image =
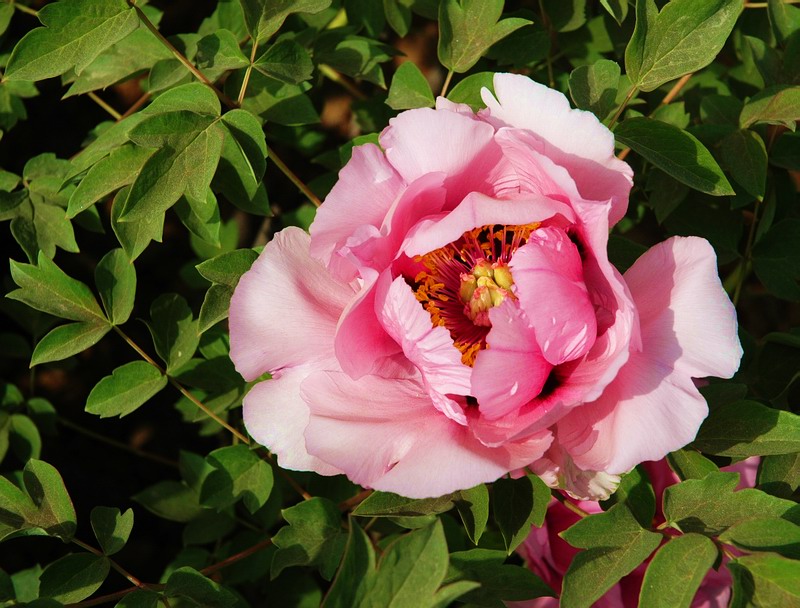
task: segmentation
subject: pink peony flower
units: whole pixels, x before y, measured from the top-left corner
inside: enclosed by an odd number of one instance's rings
[[[581,518],[554,498],[548,509],[544,525],[540,528],[532,528],[530,534],[517,551],[525,560],[528,567],[556,591],[560,593],[563,578],[573,558],[579,552],[558,535],[577,522]],[[594,604],[595,608],[636,608],[639,604],[639,594],[649,559],[623,578]],[[691,604],[692,608],[722,608],[727,607],[731,592],[731,576],[725,567],[707,573]],[[664,489],[680,481],[665,460],[644,465],[653,486],[657,504],[656,525],[664,521],[661,505]],[[721,470],[741,473],[739,488],[754,487],[760,457],[752,457]],[[509,608],[558,608],[559,600],[550,596],[523,602],[508,602]],[[602,512],[599,502],[582,501],[575,504],[590,514]]]
[[[493,93],[482,91],[487,108],[475,115],[468,107],[439,98],[436,108],[404,111],[380,134],[380,145],[357,146],[307,234],[293,227],[278,233],[237,286],[230,309],[231,358],[248,382],[269,371],[273,379],[257,384],[244,399],[244,421],[251,435],[278,455],[280,466],[328,475],[343,473],[360,485],[413,497],[436,496],[490,481],[527,466],[579,496],[605,496],[619,475],[643,460],[655,460],[692,440],[708,409],[691,378],[708,376],[731,377],[741,359],[734,309],[720,285],[713,248],[701,238],[673,238],[652,248],[622,277],[609,262],[606,251],[609,228],[624,215],[633,175],[628,165],[614,157],[614,136],[590,113],[571,109],[565,96],[520,75],[497,74]]]

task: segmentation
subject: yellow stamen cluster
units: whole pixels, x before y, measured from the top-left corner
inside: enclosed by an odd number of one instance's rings
[[[490,309],[501,304],[507,298],[515,299],[510,289],[513,284],[513,278],[508,265],[502,262],[493,263],[481,258],[474,266],[471,273],[461,273],[461,283],[459,293],[459,298],[464,305],[464,314],[476,324],[487,327],[492,326],[487,313]]]

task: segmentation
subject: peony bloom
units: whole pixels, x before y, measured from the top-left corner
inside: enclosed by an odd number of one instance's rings
[[[282,467],[329,475],[343,473],[360,485],[413,497],[431,497],[489,482],[528,465],[550,482],[585,498],[608,494],[619,475],[642,461],[655,460],[692,440],[708,409],[691,378],[710,376],[731,377],[741,357],[734,310],[720,284],[712,247],[701,238],[673,238],[652,248],[623,276],[607,261],[608,229],[624,215],[633,178],[630,166],[614,157],[614,136],[590,113],[571,109],[564,96],[521,75],[497,74],[493,93],[482,91],[487,108],[477,113],[440,97],[435,108],[404,111],[380,134],[380,145],[357,146],[307,234],[292,227],[277,234],[236,288],[230,310],[231,358],[248,382],[269,371],[273,379],[257,384],[244,399],[244,421],[252,436],[276,453]]]
[[[580,520],[579,516],[553,498],[547,512],[544,525],[540,528],[534,528],[518,550],[528,567],[556,591],[560,592],[564,575],[577,551],[558,535]],[[594,604],[595,608],[636,608],[639,604],[639,595],[649,559],[622,579]],[[707,573],[691,604],[692,608],[726,608],[730,597],[732,580],[726,568],[720,568]],[[680,480],[669,467],[665,460],[644,465],[654,489],[657,507],[656,524],[660,524],[664,519],[661,509],[663,491]],[[721,470],[740,473],[739,489],[753,487],[760,458],[752,457]],[[551,596],[523,602],[508,602],[509,608],[558,608],[559,600]],[[589,514],[602,512],[599,503],[591,501],[583,501],[576,504]]]

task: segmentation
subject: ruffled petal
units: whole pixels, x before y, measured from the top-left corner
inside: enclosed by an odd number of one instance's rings
[[[434,391],[442,396],[449,394],[458,395],[470,395],[470,380],[472,370],[461,362],[461,353],[455,346],[448,330],[442,326],[433,326],[430,315],[416,299],[411,289],[401,276],[393,281],[379,309],[379,318],[386,331],[401,347],[405,356],[418,368],[429,391]],[[453,400],[437,399],[434,404],[446,407],[443,413],[461,424],[466,424],[466,418],[461,409]]]
[[[245,425],[250,435],[277,455],[279,465],[285,469],[307,471],[313,471],[322,475],[334,475],[342,473],[339,469],[311,455],[306,451],[304,434],[309,418],[308,407],[301,397],[300,388],[302,381],[314,370],[314,366],[299,366],[276,373],[271,380],[260,382],[249,391],[243,400],[243,416]]]
[[[575,216],[567,205],[546,197],[535,195],[526,195],[507,200],[499,200],[478,192],[473,192],[467,196],[459,206],[448,214],[420,221],[410,232],[402,247],[404,253],[410,257],[427,253],[455,241],[467,231],[478,227],[497,224],[504,225],[523,225],[547,220],[559,214],[570,220]]]
[[[541,455],[551,443],[552,437],[547,432],[533,440],[506,448],[494,449],[485,447],[471,436],[468,429],[450,420],[434,408],[423,386],[418,380],[367,376],[355,381],[344,374],[316,373],[303,382],[302,393],[312,412],[305,436],[309,452],[342,469],[351,480],[363,486],[396,493],[413,498],[433,497],[492,481],[531,460],[530,455]]]
[[[267,245],[250,270],[243,275],[232,297],[229,318],[231,345],[231,358],[240,374],[249,382],[267,372],[333,358],[333,341],[339,316],[355,294],[350,286],[331,277],[321,262],[309,255],[309,235],[299,229],[291,227],[279,232]]]
[[[575,246],[561,229],[541,228],[532,233],[527,244],[520,248],[511,259],[510,265],[515,285],[514,291],[535,333],[537,342],[545,358],[554,366],[584,356],[594,343],[597,333],[597,326],[594,309],[583,281],[581,258]]]
[[[481,93],[488,110],[478,114],[497,128],[508,126],[529,130],[539,138],[541,143],[537,150],[568,170],[583,197],[594,200],[612,200],[611,225],[615,223],[625,215],[633,172],[628,165],[614,156],[614,136],[592,113],[573,109],[564,95],[524,76],[512,74],[494,74],[494,96],[485,88]]]
[[[481,416],[491,421],[516,410],[540,393],[552,368],[539,349],[534,330],[522,311],[510,301],[506,301],[489,311],[492,327],[487,337],[488,348],[478,354],[472,373],[472,393],[478,400]]]
[[[362,225],[370,225],[379,228],[394,201],[399,197],[405,186],[404,181],[387,160],[380,148],[372,143],[353,148],[351,160],[340,171],[338,180],[317,212],[310,229],[312,239],[310,251],[312,255],[319,258],[328,264],[333,253],[344,245],[347,239]]]
[[[379,141],[385,150],[387,159],[408,184],[428,173],[441,172],[449,176],[445,183],[448,194],[448,202],[453,206],[472,191],[493,192],[493,172],[503,156],[493,138],[494,130],[490,125],[459,112],[421,108],[407,111],[390,120],[389,126],[382,133]]]

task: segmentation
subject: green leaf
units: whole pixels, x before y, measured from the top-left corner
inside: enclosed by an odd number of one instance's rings
[[[369,538],[357,523],[355,519],[351,518],[349,524],[349,531],[343,559],[332,585],[319,608],[352,608],[360,603],[373,583],[375,566],[375,553]]]
[[[314,65],[307,50],[292,39],[283,39],[272,45],[254,61],[253,67],[264,75],[289,84],[299,84],[304,81],[311,79],[313,73]]]
[[[686,534],[672,539],[658,550],[647,568],[642,584],[639,601],[639,605],[656,608],[689,608],[706,574],[716,561],[719,552],[713,541],[704,536],[696,534]]]
[[[237,285],[241,277],[252,265],[258,257],[257,253],[251,249],[240,249],[235,251],[224,253],[211,259],[204,261],[196,266],[199,273],[205,278],[213,283],[233,287]]]
[[[679,181],[697,190],[716,196],[733,195],[734,192],[719,166],[707,148],[689,133],[670,124],[644,117],[635,117],[626,120],[618,125],[614,133],[617,141],[629,147],[659,168]]]
[[[620,26],[628,14],[628,0],[600,0],[601,4],[606,10],[615,20]]]
[[[272,468],[245,445],[236,445],[214,450],[208,455],[207,460],[216,469],[205,478],[200,495],[201,503],[220,511],[241,499],[250,513],[254,513],[264,505],[269,497],[273,484]]]
[[[240,0],[242,7],[248,31],[254,40],[265,41],[280,28],[287,16],[294,13],[304,13],[315,14],[329,7],[332,0]]]
[[[211,187],[221,193],[231,202],[242,210],[258,215],[268,215],[270,211],[267,194],[262,182],[266,165],[267,150],[264,133],[261,124],[250,112],[243,110],[234,110],[225,114],[222,121],[226,131],[219,164]]]
[[[719,468],[711,461],[698,452],[689,448],[685,448],[668,454],[667,459],[670,467],[682,480],[693,479],[702,479],[710,473],[719,472]]]
[[[40,433],[35,423],[28,416],[21,414],[12,414],[9,418],[7,430],[9,434],[8,440],[12,451],[21,462],[26,462],[32,458],[37,459],[40,457],[42,444]],[[4,451],[0,448],[0,462]]]
[[[50,598],[65,604],[78,602],[92,595],[103,583],[110,570],[110,561],[104,556],[97,556],[90,553],[80,553],[65,556],[47,566],[42,573],[40,580],[40,596]]]
[[[800,605],[800,562],[769,554],[759,554],[740,557],[730,561],[728,567],[734,579],[734,590],[730,608],[742,608],[746,606],[787,607]]]
[[[720,541],[730,544],[747,551],[775,552],[793,559],[800,559],[800,527],[786,520],[777,518],[756,518],[743,521],[729,528],[720,537]]]
[[[85,409],[89,413],[97,415],[103,418],[118,416],[122,417],[133,412],[163,389],[167,383],[167,377],[149,363],[142,361],[134,361],[123,365],[114,370],[112,374],[101,379],[88,396]]]
[[[650,528],[656,511],[656,497],[652,486],[643,468],[639,466],[623,476],[615,492],[605,501],[601,503],[604,509],[616,504],[624,504],[632,513],[642,527]]]
[[[743,457],[793,453],[800,452],[800,417],[790,412],[773,409],[752,401],[739,401],[712,410],[704,422],[693,445],[703,452],[720,456]]]
[[[476,606],[485,606],[491,608],[504,608],[507,602],[522,601],[544,596],[555,597],[555,593],[542,580],[526,567],[503,563],[506,557],[505,551],[500,551],[477,548],[468,551],[458,552],[450,554],[450,565],[444,584],[465,580],[480,583],[480,588],[471,591],[460,600]]]
[[[413,4],[413,0],[383,0],[384,11],[386,20],[391,28],[401,37],[405,37],[408,33],[411,24],[412,16],[410,8]]]
[[[122,249],[113,249],[102,258],[95,269],[95,281],[104,307],[111,323],[115,325],[121,325],[129,319],[133,309],[137,282],[135,268]]]
[[[760,136],[755,131],[743,129],[735,132],[723,139],[720,145],[724,164],[736,182],[740,184],[746,192],[761,202],[765,193],[768,160],[766,148]]]
[[[564,577],[560,604],[574,608],[589,607],[623,577],[627,575],[648,558],[659,545],[662,539],[661,535],[642,528],[628,508],[620,504],[613,507],[606,512],[585,517],[560,535],[573,546],[588,549],[578,553],[573,559]]]
[[[620,66],[614,61],[601,59],[590,65],[580,66],[571,72],[569,79],[569,86],[570,94],[576,106],[581,109],[591,111],[602,121],[617,107],[616,99],[620,76]]]
[[[457,83],[450,91],[447,95],[447,99],[455,103],[464,103],[468,105],[475,111],[485,106],[481,96],[481,91],[484,87],[493,92],[493,84],[494,72],[479,72],[481,73],[472,74]]]
[[[138,26],[139,21],[135,11],[123,0],[64,0],[46,5],[37,14],[43,26],[27,33],[12,51],[4,77],[15,80],[40,80],[62,74],[73,68],[77,75],[104,50],[123,38]]]
[[[111,330],[111,326],[106,323],[94,322],[78,322],[58,326],[46,334],[37,344],[31,356],[31,367],[45,363],[62,360],[88,349],[96,343]]]
[[[745,489],[734,492],[740,478],[737,473],[718,472],[709,474],[701,480],[688,480],[666,488],[663,497],[663,508],[666,519],[669,525],[685,533],[695,532],[710,536],[717,536],[740,521],[756,517],[779,517],[796,523],[800,521],[800,509],[794,502],[774,497],[755,489]]]
[[[371,494],[352,511],[353,515],[363,517],[419,516],[442,513],[450,510],[453,506],[454,495],[450,494],[441,497],[422,499],[412,499],[388,492],[375,491]]]
[[[132,499],[144,506],[147,510],[164,519],[181,523],[186,523],[198,517],[204,510],[199,503],[198,493],[187,485],[176,481],[167,480],[159,482],[134,495]]]
[[[132,509],[128,509],[122,514],[119,509],[99,506],[93,509],[90,516],[92,528],[99,543],[105,555],[112,555],[120,551],[127,542],[133,526],[134,516]]]
[[[753,267],[758,277],[767,289],[775,295],[781,298],[796,301],[800,300],[800,286],[798,282],[800,278],[800,219],[790,218],[775,223],[753,248]]]
[[[72,218],[115,191],[133,182],[147,160],[153,153],[152,149],[138,147],[130,144],[126,144],[115,150],[92,166],[70,197],[67,209],[67,217]]]
[[[749,99],[742,110],[739,120],[741,128],[746,128],[754,124],[766,123],[785,126],[794,132],[796,122],[800,117],[800,86],[777,85],[764,90]]]
[[[164,594],[169,597],[181,597],[189,600],[195,605],[205,608],[225,608],[237,604],[237,599],[235,595],[217,583],[206,577],[196,570],[190,567],[181,567],[170,574],[165,587]]]
[[[373,583],[365,598],[365,603],[377,606],[390,606],[398,608],[416,608],[422,606],[430,606],[447,572],[448,562],[447,546],[441,521],[437,519],[434,524],[402,536],[387,547],[378,563],[378,570]]]
[[[714,60],[730,34],[743,6],[742,0],[710,0],[703,2],[692,0],[672,0],[658,12],[654,0],[636,0],[636,27],[625,53],[626,70],[634,87],[644,91],[652,91],[662,84],[703,68]]]
[[[800,29],[800,10],[796,7],[790,5],[783,0],[768,0],[768,16],[774,32],[779,42],[786,43],[793,34]]]
[[[148,326],[152,335],[156,351],[166,364],[168,375],[188,362],[194,354],[199,342],[199,335],[197,327],[197,321],[192,319],[192,312],[184,298],[176,294],[163,294],[152,303],[150,310],[151,320]]]
[[[530,475],[516,479],[499,479],[493,485],[493,496],[492,503],[494,518],[501,532],[507,552],[510,555],[516,547],[520,545],[528,535],[532,525],[539,527],[543,524],[546,512],[551,496],[550,490],[538,476]]]
[[[123,599],[115,605],[115,608],[158,608],[159,605],[164,605],[159,602],[159,595],[152,591],[138,589],[132,592],[123,597]]]
[[[386,103],[393,109],[398,110],[434,106],[434,97],[429,84],[417,66],[412,61],[407,61],[398,68],[393,77]]]
[[[228,70],[232,70],[244,67],[250,63],[241,50],[236,36],[228,30],[221,29],[204,37],[197,42],[197,53],[196,57],[197,67],[206,73],[210,73],[215,76]]]
[[[325,498],[315,497],[282,511],[282,516],[288,525],[280,529],[273,539],[273,543],[278,549],[274,554],[270,569],[270,575],[273,580],[286,568],[294,566],[317,566],[323,578],[330,580],[336,570],[345,547],[346,535],[342,532],[341,514],[335,504]]]
[[[219,246],[220,220],[219,208],[216,197],[209,188],[201,199],[196,199],[186,194],[180,198],[174,207],[175,213],[187,229],[195,236],[214,246]]]
[[[783,498],[789,498],[800,485],[800,453],[762,457],[758,472],[758,487],[768,493]]]
[[[224,131],[218,124],[218,104],[217,115],[201,114],[184,110],[155,115],[146,119],[131,130],[129,136],[134,143],[141,146],[158,149],[145,163],[132,185],[119,217],[120,222],[139,220],[162,213],[174,205],[183,194],[199,199],[205,197],[218,163],[223,143]]]
[[[440,33],[438,47],[438,57],[443,66],[455,72],[462,73],[473,67],[492,45],[531,21],[517,18],[500,19],[504,4],[504,0],[442,0],[439,6],[439,23]]]
[[[111,226],[117,238],[126,254],[132,262],[141,254],[152,240],[161,242],[164,224],[164,213],[156,214],[135,222],[120,222],[119,217],[130,189],[126,187],[119,192],[115,198],[111,211]]]
[[[455,504],[461,518],[470,541],[477,545],[487,525],[489,516],[489,493],[485,484],[481,484],[470,489],[460,491],[455,499]]]
[[[93,294],[85,284],[68,276],[53,262],[40,252],[37,265],[22,264],[11,260],[11,276],[20,288],[11,292],[5,297],[19,301],[35,309],[61,318],[92,323],[107,323],[105,318]]]

